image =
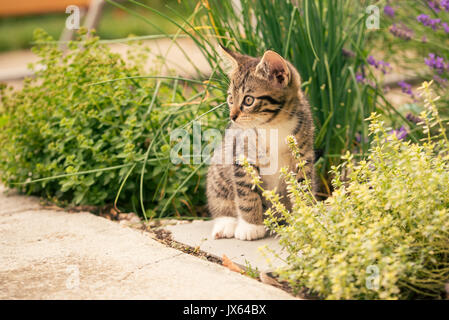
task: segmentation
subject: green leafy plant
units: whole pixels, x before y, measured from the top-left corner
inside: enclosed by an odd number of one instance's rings
[[[379,115],[373,114],[369,119],[369,130],[373,138],[369,155],[361,162],[354,162],[351,153],[345,156],[346,162],[334,168],[334,194],[324,202],[317,202],[309,192],[309,181],[299,184],[292,173],[283,170],[294,205],[291,213],[281,204],[275,191],[264,190],[264,194],[274,205],[267,213],[266,225],[279,235],[281,244],[289,254],[286,267],[277,270],[282,280],[288,281],[297,290],[306,287],[319,296],[329,299],[373,299],[442,298],[445,285],[449,279],[449,143],[435,104],[438,99],[433,94],[427,82],[422,89],[425,97],[426,111],[422,114],[424,130],[429,134],[423,145],[399,140],[396,134],[389,134]],[[247,170],[253,175],[255,185],[261,183],[253,168],[246,163]],[[299,154],[293,136],[288,141],[295,155]],[[434,136],[430,135],[431,126],[438,128],[439,133]],[[299,167],[305,164],[298,158]],[[280,223],[283,219],[288,225]]]
[[[253,267],[249,261],[245,259],[245,271],[246,275],[247,275],[252,278],[257,279],[260,277],[260,272],[258,268],[257,267]]]
[[[68,52],[64,53],[55,46],[53,39],[41,31],[37,31],[35,52],[41,59],[34,78],[25,79],[23,89],[10,93],[3,87],[1,92],[0,123],[0,170],[2,182],[11,187],[17,187],[25,192],[42,196],[62,204],[79,204],[100,205],[116,203],[122,210],[141,213],[145,218],[172,215],[195,217],[202,214],[197,207],[205,203],[204,186],[201,182],[206,170],[205,165],[174,165],[170,159],[171,146],[170,133],[176,128],[188,125],[199,114],[205,114],[203,128],[214,127],[221,123],[220,108],[211,109],[216,103],[215,98],[206,98],[212,88],[199,81],[192,81],[192,86],[187,86],[188,82],[168,77],[149,75],[144,68],[148,55],[144,48],[134,47],[127,63],[117,54],[113,53],[95,37],[86,35],[85,31],[81,32],[79,41],[70,43]]]

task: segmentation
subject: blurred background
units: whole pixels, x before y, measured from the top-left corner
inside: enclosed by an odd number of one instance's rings
[[[18,0],[14,1],[0,0],[0,52],[30,48],[34,29],[42,28],[55,39],[59,39],[65,27],[66,20],[69,14],[65,13],[67,5],[77,5],[86,12],[90,0]],[[113,39],[126,37],[131,34],[139,36],[143,35],[160,34],[161,31],[122,9],[104,1],[103,7],[99,13],[99,19],[96,28],[98,35],[103,39]],[[126,7],[142,13],[156,25],[165,32],[171,33],[176,31],[176,27],[165,19],[158,15],[135,5],[127,3]],[[168,15],[173,15],[167,7],[179,7],[180,3],[176,0],[143,0],[139,1]],[[118,3],[125,1],[114,1]]]
[[[59,42],[58,46],[62,49],[66,49],[67,41],[76,39],[78,28],[67,28],[66,21],[72,22],[73,6],[79,9],[79,27],[84,27],[95,30],[97,36],[114,52],[119,54],[127,60],[130,47],[127,38],[139,38],[134,44],[142,40],[151,50],[149,58],[146,63],[148,68],[152,68],[156,64],[160,66],[158,73],[168,74],[169,70],[177,69],[178,75],[191,77],[194,67],[186,58],[185,51],[206,74],[211,69],[205,64],[199,51],[191,40],[180,35],[175,46],[169,37],[179,31],[177,24],[182,24],[194,9],[197,1],[163,0],[145,0],[139,1],[139,6],[131,1],[121,0],[114,1],[100,0],[20,0],[12,2],[5,0],[0,0],[0,81],[17,90],[23,88],[23,79],[34,74],[28,64],[39,62],[39,57],[32,52],[33,42],[33,35],[36,30],[40,29]]]

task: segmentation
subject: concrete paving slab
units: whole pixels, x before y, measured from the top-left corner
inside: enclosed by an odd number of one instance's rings
[[[146,70],[154,70],[156,67],[158,75],[166,75],[173,74],[175,69],[177,75],[184,77],[198,77],[198,71],[203,75],[209,75],[212,70],[201,52],[192,40],[187,38],[179,38],[177,41],[178,45],[173,44],[171,39],[161,39],[144,41],[144,46],[150,48],[150,56],[146,66]],[[20,88],[20,83],[16,81],[25,77],[33,76],[33,72],[28,69],[28,63],[38,63],[39,57],[29,50],[19,50],[4,53],[0,53],[0,82],[6,82],[16,87]],[[133,47],[125,43],[108,44],[112,52],[120,54],[126,60],[128,55],[128,51]],[[162,58],[166,58],[163,67],[158,66]],[[183,50],[188,53],[188,58],[184,55]]]
[[[198,71],[202,76],[206,76],[210,74],[212,70],[210,66],[201,51],[194,42],[194,41],[188,38],[177,38],[177,46],[171,39],[163,38],[161,39],[144,41],[143,44],[150,49],[149,55],[149,59],[146,66],[147,69],[152,70],[156,67],[158,75],[173,75],[174,73],[179,76],[189,78],[199,78]],[[128,52],[132,47],[125,43],[120,43],[116,44],[110,44],[111,52],[118,53],[126,60],[128,55]],[[163,58],[164,64],[161,68],[157,65]],[[188,52],[188,57],[184,54]]]
[[[278,242],[273,236],[255,241],[243,241],[235,239],[213,239],[211,236],[213,221],[195,221],[191,223],[166,226],[165,228],[172,233],[172,239],[176,241],[192,247],[198,247],[209,254],[222,258],[224,254],[235,263],[246,266],[247,262],[254,268],[257,267],[261,271],[266,271],[283,265],[283,261],[262,248],[266,246],[280,255],[281,258],[286,258],[286,253],[282,249]]]
[[[39,57],[29,50],[16,50],[18,51],[2,52],[0,55],[0,81],[20,79],[24,77],[32,75],[32,72],[28,68],[28,63],[35,63],[39,61]]]
[[[89,213],[70,213],[59,211],[37,209],[31,211],[10,211],[0,215],[0,299],[294,299],[290,294],[229,270],[219,265],[168,247],[156,241],[146,232],[130,228]],[[11,210],[26,201],[27,197],[16,195],[17,206],[10,205]],[[0,193],[0,208],[9,199]]]
[[[13,190],[7,190],[4,186],[0,185],[0,215],[5,214],[10,214],[16,212],[28,210],[34,210],[40,208],[39,199],[35,197],[26,197],[19,195],[17,191]]]

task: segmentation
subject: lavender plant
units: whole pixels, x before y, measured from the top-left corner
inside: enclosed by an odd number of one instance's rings
[[[388,44],[388,50],[387,54],[392,59],[400,66],[408,70],[411,63],[417,74],[424,79],[435,80],[435,89],[443,98],[441,103],[442,113],[446,114],[449,105],[449,101],[443,93],[448,88],[449,70],[449,0],[407,0],[405,1],[388,1],[388,4],[384,7],[385,19],[383,19],[383,26],[389,30],[390,35],[383,39],[384,43]],[[406,55],[396,53],[405,51],[414,53],[411,58]]]

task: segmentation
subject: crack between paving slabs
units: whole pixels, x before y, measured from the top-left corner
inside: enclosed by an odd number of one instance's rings
[[[42,211],[46,209],[44,208],[40,208],[33,207],[29,208],[26,208],[18,210],[12,211],[6,211],[2,213],[0,213],[2,215],[6,214],[10,215],[20,213],[31,211]]]
[[[137,271],[141,270],[146,267],[154,265],[159,263],[162,261],[170,260],[174,258],[178,257],[184,254],[185,253],[181,252],[169,257],[162,258],[158,260],[150,262],[138,267],[134,270],[130,272],[121,279],[120,280],[120,281],[124,281]]]

